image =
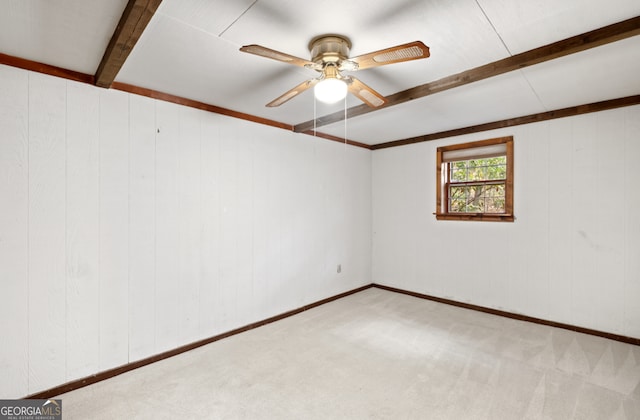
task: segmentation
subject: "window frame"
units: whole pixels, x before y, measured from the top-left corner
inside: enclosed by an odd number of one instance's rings
[[[513,136],[507,136],[496,138],[438,147],[436,155],[436,210],[435,215],[437,220],[491,221],[506,222],[513,222],[515,219],[513,211]],[[449,185],[449,174],[443,169],[446,163],[443,156],[445,152],[457,150],[469,150],[499,144],[506,144],[506,152],[505,209],[505,213],[486,213],[482,212],[476,213],[448,212],[448,206],[447,193]],[[468,160],[461,157],[459,160]],[[469,155],[474,154],[471,151]]]

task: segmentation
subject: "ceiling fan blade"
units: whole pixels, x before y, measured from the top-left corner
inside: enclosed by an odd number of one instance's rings
[[[387,99],[379,93],[368,86],[356,78],[350,76],[351,82],[348,86],[348,91],[357,97],[370,107],[374,108],[379,107],[387,103]]]
[[[313,62],[284,53],[271,49],[258,45],[253,44],[251,45],[247,45],[240,48],[240,51],[253,54],[287,63],[303,67],[308,66],[316,66]]]
[[[429,48],[420,41],[416,41],[410,43],[404,44],[348,59],[358,64],[358,70],[413,60],[426,58],[430,56]]]
[[[319,79],[311,79],[303,82],[266,105],[268,107],[275,107],[279,106],[293,98],[318,83]]]

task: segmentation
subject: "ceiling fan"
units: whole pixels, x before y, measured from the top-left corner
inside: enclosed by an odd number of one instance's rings
[[[308,89],[315,86],[314,90],[317,99],[329,103],[337,102],[345,97],[348,91],[371,107],[378,107],[383,105],[387,102],[386,98],[353,76],[340,74],[343,70],[349,72],[396,63],[430,57],[429,48],[420,41],[413,42],[396,46],[350,58],[349,53],[352,44],[348,38],[338,35],[322,35],[311,40],[309,47],[311,60],[307,60],[258,45],[253,44],[241,47],[240,51],[257,55],[314,70],[320,73],[318,77],[307,80],[288,91],[266,105],[268,107],[276,107],[281,105]]]

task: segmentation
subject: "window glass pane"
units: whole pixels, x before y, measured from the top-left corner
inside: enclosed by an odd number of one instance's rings
[[[506,179],[506,156],[498,157],[451,162],[450,167],[450,178],[451,182],[465,182],[474,181],[497,180]]]
[[[451,198],[449,208],[450,208],[450,212],[465,212],[465,204],[466,200],[463,198]]]
[[[506,165],[497,165],[490,168],[487,179],[489,180],[504,179],[506,178]]]
[[[461,167],[452,165],[451,174],[451,180],[454,182],[465,182],[467,179],[467,171],[465,167],[463,166]]]
[[[487,175],[487,168],[484,166],[482,166],[482,162],[478,161],[470,161],[468,181],[472,181],[485,180]]]
[[[488,213],[504,213],[505,211],[504,205],[505,206],[504,198],[486,198],[485,201],[485,212]]]
[[[458,186],[454,185],[449,187],[449,212],[476,213],[505,213],[505,184],[497,184],[493,185],[481,184],[475,185],[462,185]]]
[[[494,185],[488,185],[487,188],[485,195],[489,197],[504,197],[505,193],[504,188],[504,184],[496,184]]]
[[[463,186],[458,186],[456,187],[451,187],[450,190],[450,197],[453,198],[465,198],[467,194],[467,188]]]
[[[475,213],[479,213],[484,212],[484,198],[481,197],[483,196],[480,196],[476,197],[467,203],[467,205],[466,212]]]
[[[489,158],[485,159],[487,165],[495,166],[498,165],[506,165],[506,156],[495,156],[497,157]]]

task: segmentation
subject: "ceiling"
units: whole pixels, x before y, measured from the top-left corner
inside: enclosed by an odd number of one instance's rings
[[[354,56],[421,39],[430,48],[431,58],[359,71],[356,77],[386,96],[640,15],[639,0],[413,0],[315,0],[163,0],[114,81],[146,88],[291,125],[300,124],[344,109],[344,104],[326,105],[315,101],[310,90],[277,108],[268,108],[264,105],[299,83],[317,74],[313,71],[238,51],[242,45],[258,44],[302,58],[309,59],[308,42],[317,35],[331,33],[347,35],[353,43],[350,55]],[[568,107],[640,94],[640,35],[632,37],[399,104],[318,128],[323,133],[346,138],[370,145]],[[0,0],[0,53],[87,74],[95,74],[128,0]],[[347,108],[362,104],[356,98],[348,96]]]

